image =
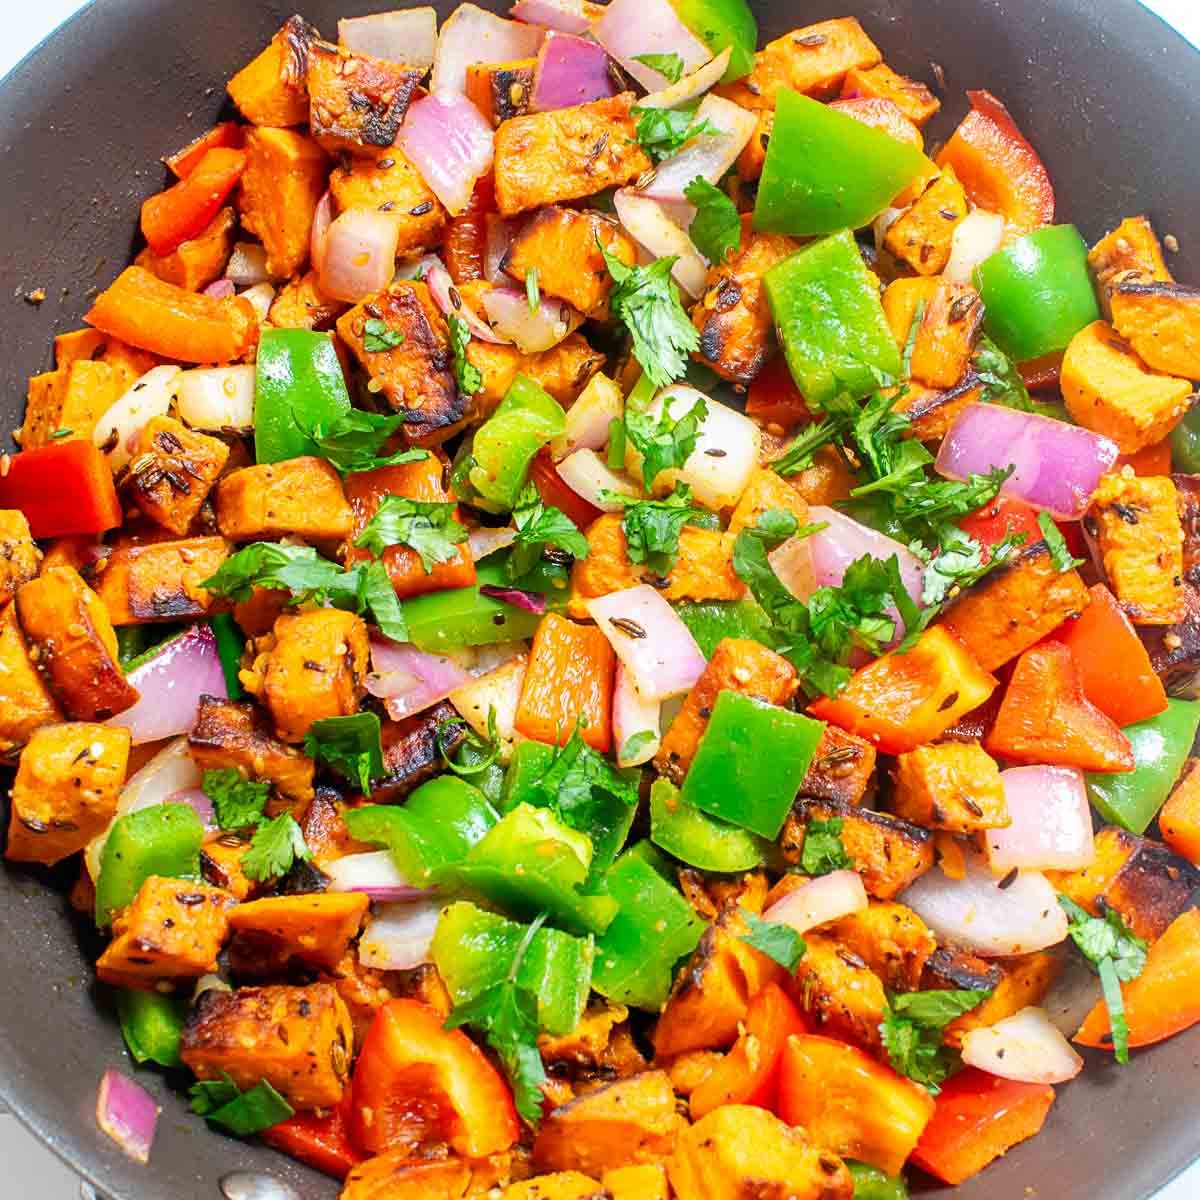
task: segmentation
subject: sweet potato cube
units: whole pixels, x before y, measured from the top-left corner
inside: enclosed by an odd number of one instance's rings
[[[753,182],[760,178],[773,129],[774,119],[774,109],[765,109],[757,112],[757,122],[754,132],[739,155],[736,163],[737,177],[746,182]]]
[[[12,790],[11,817],[6,855],[11,860],[53,864],[80,850],[106,829],[115,813],[118,794],[125,778],[131,740],[129,730],[84,722],[44,725],[32,731],[22,753]]]
[[[889,228],[885,237],[885,247],[898,259],[923,276],[938,276],[948,264],[954,230],[968,213],[966,193],[951,166],[947,164],[915,201]]]
[[[865,68],[853,67],[846,74],[841,93],[844,99],[862,97],[890,100],[916,125],[922,126],[940,110],[940,102],[926,84],[897,73],[884,62]]]
[[[15,603],[10,603],[0,611],[0,758],[9,759],[28,741],[33,731],[52,722],[61,720],[63,715],[48,686],[31,659],[28,646],[19,622]]]
[[[347,158],[330,175],[329,186],[339,213],[354,208],[374,209],[394,215],[400,231],[398,254],[411,254],[433,249],[440,244],[447,222],[447,212],[410,160],[394,146],[384,157],[375,158]]]
[[[663,1166],[655,1164],[647,1164],[617,1168],[605,1172],[601,1179],[602,1186],[613,1200],[668,1200],[669,1195],[667,1177]]]
[[[1159,828],[1164,841],[1171,849],[1194,865],[1200,865],[1200,759],[1190,758],[1159,815]]]
[[[259,977],[286,974],[290,964],[331,971],[346,953],[350,942],[356,937],[370,902],[363,893],[324,893],[303,895],[269,897],[240,905],[230,914],[231,964],[239,975]]]
[[[233,208],[223,208],[200,234],[179,244],[173,251],[165,255],[155,255],[147,246],[134,261],[162,280],[189,291],[202,290],[222,275],[232,252],[237,223]]]
[[[877,752],[875,746],[867,740],[831,724],[826,724],[814,756],[799,790],[799,796],[835,801],[851,805],[860,805],[874,781]]]
[[[1113,326],[1151,369],[1190,380],[1200,379],[1200,290],[1169,283],[1148,283],[1122,280],[1116,284],[1110,295]]]
[[[332,540],[345,537],[351,531],[353,518],[338,472],[325,460],[310,455],[281,462],[262,464],[232,472],[220,481],[216,497],[217,520],[223,534],[234,541],[270,540],[289,535],[318,540]]]
[[[465,90],[468,97],[495,128],[506,120],[523,115],[527,112],[532,94],[537,58],[526,58],[500,62],[470,64],[467,68]]]
[[[186,534],[225,465],[230,453],[226,443],[217,438],[191,430],[181,422],[169,416],[155,416],[142,428],[121,486],[124,497],[151,520],[178,535]]]
[[[730,515],[728,533],[735,535],[746,528],[755,526],[766,512],[772,509],[779,509],[792,513],[800,526],[808,522],[808,505],[787,480],[774,471],[756,466],[742,495]]]
[[[461,726],[453,723],[458,714],[450,701],[444,701],[423,712],[411,715],[398,722],[387,720],[383,721],[381,736],[384,765],[383,779],[373,781],[372,798],[377,803],[397,803],[421,783],[440,771],[443,765],[442,748],[452,757],[465,740],[466,735]]]
[[[346,310],[347,305],[322,293],[315,271],[310,271],[293,279],[280,289],[269,311],[269,323],[275,327],[320,330],[328,329],[340,314]]]
[[[980,1005],[957,1018],[946,1027],[945,1042],[954,1047],[960,1046],[963,1035],[973,1029],[988,1027],[1030,1006],[1040,1005],[1062,969],[1063,957],[1052,951],[1044,951],[992,960],[991,965],[998,971],[998,977],[991,986],[991,993]]]
[[[7,604],[20,586],[38,574],[42,556],[32,537],[27,519],[19,509],[0,509],[0,606]]]
[[[955,387],[968,371],[983,316],[983,306],[975,289],[971,285],[942,282],[924,311],[912,353],[911,374],[916,381],[934,388],[949,389]]]
[[[228,933],[229,910],[236,902],[226,891],[190,881],[152,876],[144,882],[129,907],[115,917],[112,940],[97,964],[97,977],[110,985],[153,991],[161,981],[194,979],[217,969],[217,958]]]
[[[221,833],[205,842],[200,852],[200,872],[205,882],[229,893],[239,903],[246,900],[257,885],[245,875],[242,862],[250,847],[250,842],[243,832]]]
[[[1173,277],[1166,264],[1160,243],[1148,218],[1143,215],[1125,218],[1116,229],[1106,235],[1093,247],[1088,256],[1088,263],[1095,279],[1102,306],[1107,316],[1110,312],[1109,298],[1112,287],[1119,281],[1144,282],[1173,282]]]
[[[471,397],[468,418],[474,420],[489,415],[500,402],[518,373],[524,373],[566,408],[573,403],[596,372],[604,365],[605,356],[594,350],[580,333],[574,332],[550,350],[524,355],[513,346],[495,345],[472,339],[467,348],[467,360],[481,371],[483,382],[482,390]]]
[[[892,806],[897,815],[924,827],[966,834],[985,829],[1004,828],[1011,824],[999,770],[995,760],[975,742],[960,742],[929,745],[898,755]]]
[[[896,403],[895,411],[903,413],[909,417],[911,435],[923,442],[941,442],[958,416],[968,404],[981,402],[982,386],[974,375],[969,372],[958,384],[944,390],[926,387],[918,382],[910,382],[905,392]]]
[[[29,384],[24,422],[17,438],[23,449],[37,448],[59,440],[90,439],[96,424],[106,411],[125,391],[124,376],[107,362],[80,358],[67,368],[33,377]]]
[[[230,544],[220,537],[197,537],[118,546],[104,563],[96,582],[96,589],[115,626],[189,619],[228,608],[224,601],[216,600],[200,585],[214,574],[230,553]]]
[[[502,1194],[496,1190],[511,1178],[512,1155],[508,1152],[492,1155],[487,1158],[466,1160],[457,1157],[424,1159],[413,1156],[411,1146],[370,1157],[352,1169],[338,1200],[477,1200]]]
[[[319,36],[315,28],[298,16],[292,16],[264,50],[230,80],[226,90],[244,118],[254,125],[284,127],[298,125],[307,120],[309,107],[305,75],[309,47]]]
[[[539,1176],[534,1179],[520,1181],[512,1184],[499,1193],[499,1200],[592,1200],[602,1194],[599,1183],[594,1179],[578,1172],[568,1171]]]
[[[816,1030],[874,1051],[881,1047],[880,1028],[887,1002],[883,983],[862,958],[824,933],[805,933],[806,951],[790,984],[794,1001]]]
[[[857,956],[893,991],[919,991],[925,965],[936,948],[936,939],[917,914],[903,904],[885,901],[871,901],[867,909],[841,918],[829,927],[828,932],[840,945]]]

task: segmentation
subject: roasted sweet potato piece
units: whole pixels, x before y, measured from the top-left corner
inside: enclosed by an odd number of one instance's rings
[[[323,330],[330,328],[340,314],[349,306],[322,293],[315,271],[310,271],[302,276],[296,277],[280,289],[269,311],[269,323],[275,327]]]
[[[409,105],[424,73],[419,69],[358,53],[320,41],[314,41],[308,50],[306,82],[310,100],[309,123],[314,138],[328,153],[351,153],[378,157],[390,153]]]
[[[239,903],[247,899],[256,884],[245,875],[241,862],[250,847],[249,838],[242,833],[236,832],[221,833],[205,842],[200,852],[200,865],[201,875],[205,882],[229,893]]]
[[[498,127],[503,121],[526,114],[532,96],[536,58],[526,58],[500,62],[470,64],[467,68],[465,90],[468,97],[493,126]]]
[[[626,92],[611,98],[507,120],[497,129],[494,168],[497,206],[501,215],[508,217],[540,206],[586,197],[610,187],[630,183],[653,165],[637,141],[634,119],[630,114],[634,94]]]
[[[1112,321],[1117,332],[1152,369],[1191,380],[1200,379],[1200,290],[1170,283],[1121,280],[1116,283],[1110,294]]]
[[[62,713],[45,681],[34,665],[17,615],[16,604],[10,603],[0,610],[0,758],[9,759],[26,744],[33,732],[40,727],[62,719]]]
[[[301,124],[308,118],[308,98],[305,80],[308,49],[319,36],[315,28],[298,16],[292,16],[264,50],[230,80],[226,90],[243,116],[254,125],[284,127]]]
[[[1096,538],[1105,572],[1121,607],[1135,625],[1168,625],[1183,619],[1187,610],[1183,593],[1182,526],[1179,518],[1174,484],[1169,477],[1138,477],[1120,472],[1103,475],[1084,520],[1086,529]]]
[[[199,585],[212,576],[228,556],[231,546],[222,537],[198,537],[120,546],[108,557],[97,577],[97,591],[116,626],[199,617],[226,608],[227,604],[214,598]]]
[[[976,743],[957,742],[923,746],[898,756],[891,805],[896,814],[918,825],[965,834],[993,828],[1004,828],[1011,824],[998,766],[993,758]]]
[[[874,780],[877,751],[873,743],[829,723],[823,731],[814,756],[799,790],[799,796],[833,801],[851,805],[861,805]]]
[[[624,1006],[597,999],[588,1007],[575,1030],[568,1034],[559,1036],[543,1034],[538,1037],[538,1050],[553,1075],[585,1079],[635,1075],[646,1070],[646,1062],[633,1042],[628,1025],[629,1010]]]
[[[33,540],[27,520],[19,509],[0,509],[0,606],[7,604],[21,585],[37,575],[42,559],[42,554]]]
[[[445,209],[408,158],[398,148],[394,147],[380,158],[347,158],[333,171],[329,181],[330,192],[340,213],[352,208],[367,208],[389,213],[395,217],[400,231],[398,254],[419,253],[436,247],[441,240],[448,219]]]
[[[738,157],[736,164],[737,176],[746,183],[758,180],[761,176],[767,150],[773,130],[774,118],[774,108],[761,110],[757,114],[757,122],[755,130]]]
[[[1002,978],[1001,968],[996,962],[982,959],[962,947],[947,944],[938,947],[927,960],[921,983],[921,990],[991,990],[998,986]]]
[[[217,969],[217,958],[227,935],[229,910],[235,903],[234,897],[225,891],[190,881],[152,876],[144,881],[131,904],[114,919],[112,940],[97,963],[97,978],[110,985],[152,991],[163,981],[194,979]]]
[[[1044,951],[992,960],[992,965],[998,970],[998,977],[992,985],[992,993],[980,1005],[957,1018],[946,1027],[945,1040],[951,1046],[958,1047],[964,1034],[973,1029],[989,1026],[1030,1006],[1039,1006],[1062,969],[1062,957],[1053,951]]]
[[[1045,542],[1039,541],[1023,548],[1011,562],[997,569],[954,601],[947,609],[942,623],[963,643],[984,670],[991,671],[1016,657],[1067,619],[1080,613],[1088,602],[1087,590],[1077,570],[1057,571]]]
[[[498,1195],[497,1189],[507,1183],[514,1173],[513,1156],[508,1152],[492,1155],[484,1159],[465,1160],[456,1156],[423,1158],[413,1157],[410,1149],[405,1148],[370,1157],[351,1170],[339,1200],[487,1200]]]
[[[56,567],[25,583],[17,591],[15,602],[21,625],[29,644],[30,655],[67,717],[85,721],[104,720],[130,707],[138,700],[138,691],[128,683],[117,661],[116,635],[104,604],[72,567]]]
[[[570,1171],[545,1175],[529,1180],[517,1182],[504,1189],[499,1200],[601,1200],[606,1195],[598,1181],[578,1172]]]
[[[382,743],[385,773],[383,779],[373,782],[372,801],[380,803],[394,803],[400,801],[414,788],[440,770],[442,766],[442,754],[438,744],[438,729],[459,716],[451,703],[444,701],[428,710],[405,718],[398,722],[384,720],[382,727]],[[441,740],[447,754],[453,756],[466,738],[462,726],[456,724],[444,729]]]
[[[252,703],[201,696],[196,723],[189,737],[189,750],[194,761],[203,769],[235,768],[250,778],[269,779],[284,797],[299,802],[309,801],[313,795],[314,764],[312,760],[294,748],[279,741],[272,735],[265,715]]]
[[[469,419],[474,420],[488,415],[498,405],[518,373],[528,375],[565,408],[573,403],[591,378],[604,365],[605,357],[590,346],[581,333],[574,332],[550,350],[524,355],[513,346],[487,344],[474,338],[467,347],[467,360],[481,371],[483,382],[481,390],[470,398]]]
[[[882,1023],[887,997],[881,980],[855,952],[824,933],[806,933],[805,940],[807,948],[791,983],[792,995],[802,1013],[810,1019],[815,1031],[860,1045],[874,1052],[881,1046],[879,1027]]]
[[[680,888],[688,902],[700,917],[707,921],[715,920],[728,906],[742,907],[756,915],[761,914],[770,889],[764,871],[753,871],[733,876],[717,876],[688,867],[680,866],[676,872]]]
[[[1164,842],[1176,853],[1195,865],[1200,864],[1200,759],[1190,757],[1158,817],[1160,831]]]
[[[200,1080],[218,1079],[226,1072],[243,1091],[266,1079],[297,1109],[328,1108],[340,1103],[348,1075],[353,1034],[346,1007],[330,983],[318,983],[303,987],[276,986],[240,989],[231,993],[212,990],[204,992],[189,1016],[182,1038],[181,1058]]]
[[[888,229],[884,245],[894,256],[922,276],[939,276],[949,261],[953,231],[967,214],[968,208],[966,192],[948,163],[915,201]]]
[[[794,30],[776,39],[757,52],[753,69],[745,78],[719,88],[720,93],[745,108],[753,110],[774,109],[779,90],[785,88],[820,99],[829,99],[841,89],[847,73],[854,68],[869,68],[881,62],[882,56],[855,17],[847,17],[820,22]]]
[[[338,473],[325,459],[305,456],[276,463],[261,464],[233,472],[221,480],[216,493],[217,520],[223,534],[234,541],[270,540],[288,535],[317,540],[333,540],[345,537],[351,531],[353,516]]]
[[[734,383],[747,384],[758,374],[775,347],[774,327],[762,281],[766,271],[796,251],[800,245],[793,238],[780,234],[757,234],[749,231],[749,223],[745,221],[740,246],[726,262],[713,264],[706,279],[706,291],[693,309],[692,320],[702,337],[695,357],[713,368],[721,377]]]
[[[126,473],[121,482],[122,495],[151,520],[180,536],[187,533],[231,453],[226,443],[217,438],[191,430],[181,422],[169,416],[152,417],[141,430]]]
[[[601,1179],[602,1187],[613,1200],[668,1200],[669,1193],[665,1167],[655,1164],[647,1164],[638,1166],[621,1167],[604,1173]]]
[[[669,728],[655,759],[657,770],[678,783],[686,776],[719,695],[722,690],[733,690],[775,705],[786,704],[798,687],[798,678],[793,665],[780,655],[757,642],[746,639],[724,638],[716,647],[711,660],[687,696],[679,713]]]
[[[754,526],[768,510],[777,509],[791,512],[802,527],[808,520],[808,505],[792,486],[776,472],[756,466],[741,497],[730,515],[728,533],[735,535],[745,528]]]
[[[66,368],[30,378],[24,422],[17,438],[23,449],[31,449],[65,439],[90,439],[96,424],[106,411],[126,391],[124,376],[108,363],[81,358]]]
[[[945,437],[958,415],[968,404],[981,402],[982,386],[974,374],[970,371],[953,387],[943,390],[928,388],[917,382],[910,382],[905,392],[897,402],[896,411],[905,413],[909,418],[911,435],[924,442],[939,442]]]
[[[925,309],[913,348],[910,373],[916,381],[934,388],[949,389],[955,387],[968,371],[976,340],[983,318],[983,306],[975,289],[971,285],[942,282]]]
[[[199,291],[220,277],[228,262],[233,246],[234,234],[237,222],[232,208],[223,208],[201,234],[183,242],[167,255],[156,255],[147,247],[134,260],[160,279],[190,291]]]
[[[1106,317],[1110,312],[1110,289],[1119,281],[1144,282],[1173,282],[1173,277],[1166,264],[1159,241],[1148,218],[1144,215],[1125,218],[1116,229],[1104,236],[1090,251],[1088,260]]]
[[[270,897],[239,905],[230,916],[230,963],[238,975],[260,977],[284,975],[291,964],[326,970],[336,967],[357,934],[370,902],[362,893],[332,893]]]
[[[897,902],[872,901],[867,909],[842,918],[829,926],[827,932],[836,942],[859,958],[893,991],[919,991],[926,962],[936,949],[936,940],[919,916],[911,909]]]
[[[53,864],[80,850],[106,829],[116,810],[117,797],[125,777],[130,745],[129,730],[83,722],[40,726],[30,732],[12,788],[11,816],[6,855],[11,860]]]
[[[916,125],[922,126],[940,110],[940,103],[928,86],[921,82],[897,73],[884,62],[866,68],[854,67],[847,72],[841,94],[843,99],[862,97],[890,100]]]

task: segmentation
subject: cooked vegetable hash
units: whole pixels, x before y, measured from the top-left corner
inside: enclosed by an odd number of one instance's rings
[[[1200,1020],[1200,760],[1190,757],[1199,722],[1200,456],[1200,292],[1176,283],[1150,220],[1134,214],[1093,245],[1057,217],[1048,169],[1001,100],[983,90],[936,154],[922,128],[960,100],[895,72],[853,16],[795,29],[762,46],[745,0],[520,0],[504,18],[465,3],[438,29],[431,7],[342,20],[335,45],[296,15],[227,83],[232,115],[165,160],[173,182],[141,206],[144,248],[54,345],[55,369],[31,378],[19,452],[0,460],[0,752],[14,764],[7,860],[77,869],[71,904],[107,938],[95,973],[113,993],[132,1067],[110,1070],[99,1087],[98,1123],[137,1159],[150,1157],[158,1105],[136,1080],[161,1068],[213,1128],[268,1144],[344,1181],[343,1199],[898,1200],[909,1168],[957,1185],[1039,1130],[1061,1086],[1092,1060],[1118,1062]]]

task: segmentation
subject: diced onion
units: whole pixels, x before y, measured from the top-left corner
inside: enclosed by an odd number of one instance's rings
[[[639,487],[626,476],[612,471],[595,451],[584,448],[571,453],[557,465],[558,474],[564,483],[574,492],[596,508],[606,512],[618,512],[624,509],[623,503],[606,498],[605,493],[610,492],[635,498],[641,494]]]
[[[394,216],[373,209],[351,208],[332,221],[325,239],[319,287],[329,297],[351,303],[356,303],[386,287],[393,279],[401,223]]]
[[[529,109],[534,112],[550,111],[611,97],[617,93],[607,53],[597,42],[572,34],[551,31],[546,37],[538,54]]]
[[[482,526],[472,529],[468,537],[468,542],[473,561],[478,562],[514,543],[516,535],[516,529],[510,525],[502,528]]]
[[[424,277],[435,303],[447,318],[452,314],[464,321],[473,337],[492,344],[505,344],[513,340],[497,333],[472,309],[455,286],[449,273],[441,263],[436,260],[427,266]],[[486,308],[486,295],[484,301]]]
[[[232,298],[236,293],[236,289],[232,280],[223,277],[214,281],[202,289],[202,294],[210,298],[220,300]]]
[[[367,691],[385,702],[389,716],[394,720],[419,712],[446,698],[451,692],[471,678],[470,671],[454,658],[422,652],[412,645],[394,642],[382,637],[373,637],[371,641],[371,658],[373,671],[366,681]]]
[[[680,19],[669,0],[612,0],[592,26],[593,35],[636,81],[650,93],[670,83],[666,76],[636,60],[650,54],[679,55],[685,73],[693,71],[712,58],[711,50]]]
[[[354,52],[418,68],[428,68],[433,63],[437,39],[437,11],[432,7],[419,7],[338,20],[339,44]]]
[[[806,880],[764,911],[762,919],[769,922],[786,924],[801,934],[837,919],[867,909],[869,902],[861,877],[854,870],[844,869]]]
[[[179,376],[176,406],[179,415],[190,427],[201,430],[250,429],[254,427],[254,409],[256,385],[256,370],[252,364],[240,364],[232,366],[190,369]]]
[[[619,189],[614,195],[614,207],[622,224],[633,238],[655,258],[674,256],[677,260],[672,268],[672,277],[690,297],[695,298],[703,294],[708,268],[707,262],[696,249],[687,233],[674,221],[660,202],[626,189]]]
[[[637,101],[640,108],[675,108],[688,103],[706,92],[718,83],[725,74],[732,52],[732,47],[726,47],[718,55],[696,70],[683,76],[675,83],[657,92],[653,92]]]
[[[372,901],[390,902],[423,898],[430,894],[429,890],[412,886],[400,872],[390,851],[383,850],[347,855],[326,864],[324,870],[330,881],[329,891],[343,893],[365,893]]]
[[[315,210],[313,223],[310,234],[310,265],[319,278],[323,270],[329,228],[334,218],[334,205],[331,191],[326,190]]]
[[[396,143],[412,162],[430,188],[452,216],[461,214],[470,202],[476,181],[491,169],[494,155],[494,132],[491,125],[459,89],[436,90],[411,105]]]
[[[126,1155],[143,1165],[148,1164],[156,1132],[159,1110],[157,1103],[148,1091],[115,1069],[109,1068],[102,1078],[97,1096],[96,1117],[100,1129],[119,1146]]]
[[[142,376],[106,410],[95,425],[92,436],[93,443],[103,450],[114,473],[124,467],[131,458],[142,429],[153,417],[166,415],[175,399],[181,372],[178,366],[162,365],[153,368]]]
[[[454,690],[449,696],[450,702],[476,733],[485,738],[490,736],[489,725],[493,728],[500,745],[500,760],[507,762],[518,735],[516,731],[516,717],[528,665],[528,654],[522,651],[518,656]]]
[[[520,0],[511,8],[511,15],[519,20],[528,24],[571,34],[582,34],[587,32],[593,22],[603,14],[603,5],[592,3],[587,0]]]
[[[1028,868],[1042,870],[1078,870],[1090,865],[1095,856],[1091,811],[1082,772],[1076,769],[1056,766],[1011,767],[1000,774],[1011,823],[1007,828],[986,830],[987,855],[993,872],[1003,874],[1014,868]]]
[[[611,422],[623,418],[624,402],[620,389],[614,381],[601,372],[593,376],[575,402],[567,411],[564,435],[551,443],[552,455],[558,460],[580,447],[598,451],[604,448],[609,439]]]
[[[223,274],[238,287],[250,287],[260,283],[269,282],[270,276],[267,270],[267,253],[262,243],[238,242],[235,246]]]
[[[484,275],[486,280],[496,286],[508,286],[511,282],[510,278],[503,269],[503,264],[508,254],[512,238],[515,223],[491,212],[485,215],[486,237]]]
[[[1027,1007],[989,1027],[973,1029],[963,1035],[961,1046],[962,1059],[967,1064],[1002,1078],[1031,1083],[1049,1084],[1062,1083],[1074,1078],[1083,1069],[1084,1061],[1042,1008]]]
[[[266,322],[269,316],[270,309],[275,299],[275,287],[269,282],[264,282],[253,285],[240,293],[241,298],[249,302],[254,309],[260,323]]]
[[[793,536],[768,554],[768,559],[777,577],[794,597],[806,601],[816,590],[817,586],[815,581],[809,537]]]
[[[184,804],[193,809],[207,833],[218,829],[213,802],[201,788],[193,788],[173,793],[167,798],[166,802],[172,804]]]
[[[958,283],[971,283],[974,269],[1000,248],[1005,234],[1006,223],[1003,216],[978,208],[973,210],[956,226],[952,235],[950,256],[942,275],[946,280]]]
[[[459,6],[442,25],[436,48],[430,90],[435,93],[446,92],[461,94],[465,92],[467,69],[470,65],[481,63],[508,62],[536,56],[545,31],[532,25],[504,19],[473,4],[466,3]]]
[[[612,715],[618,765],[622,767],[638,766],[650,761],[661,746],[661,731],[662,702],[645,699],[639,691],[632,676],[620,660],[617,665],[614,686]],[[623,752],[632,737],[642,733],[649,733],[653,736],[639,749],[628,755]]]
[[[535,353],[547,350],[560,343],[583,322],[583,316],[564,301],[543,297],[531,312],[525,292],[508,287],[495,287],[483,295],[482,302],[497,334],[503,335],[503,340],[513,342],[522,353]]]
[[[430,948],[441,910],[441,900],[426,899],[378,904],[358,942],[358,959],[363,966],[378,970],[410,970],[430,960]]]

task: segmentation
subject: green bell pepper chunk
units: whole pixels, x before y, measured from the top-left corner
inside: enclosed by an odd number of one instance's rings
[[[537,784],[553,762],[556,751],[556,747],[532,740],[522,740],[516,744],[506,773],[503,802],[500,810],[507,814],[522,804],[542,805],[545,800]]]
[[[153,1062],[166,1068],[176,1068],[183,1065],[180,1055],[180,1044],[188,1006],[184,997],[130,989],[120,989],[117,995],[117,1010],[122,1033],[128,1049],[137,1063]]]
[[[1200,702],[1169,699],[1167,709],[1147,720],[1123,727],[1122,732],[1130,739],[1136,764],[1132,772],[1117,774],[1086,773],[1085,780],[1090,801],[1105,821],[1137,834],[1143,834],[1165,802],[1189,755],[1200,723]]]
[[[748,639],[766,643],[770,622],[759,605],[750,599],[731,602],[710,601],[706,602],[687,601],[675,605],[675,611],[692,634],[705,658],[710,660],[718,643],[728,637]]]
[[[985,330],[1003,351],[1019,363],[1065,349],[1078,331],[1101,317],[1087,265],[1087,246],[1073,224],[1044,227],[1000,249],[974,270],[974,281],[985,306]]]
[[[531,920],[544,911],[551,921],[576,934],[600,933],[612,922],[618,904],[606,895],[583,895],[580,890],[588,876],[593,851],[587,837],[564,824],[551,811],[523,803],[507,815],[456,865],[448,866],[434,877],[439,886],[478,896],[520,919]]]
[[[706,927],[676,887],[663,875],[666,865],[661,856],[647,843],[639,843],[619,858],[604,880],[604,892],[619,905],[619,911],[605,933],[597,940],[595,968],[592,983],[595,991],[615,1002],[655,1011],[663,1007],[672,984],[677,962],[694,950]]]
[[[499,820],[499,816],[481,791],[457,776],[444,775],[427,782],[415,789],[403,805],[371,805],[346,811],[343,818],[352,837],[390,850],[400,873],[413,886],[427,886],[436,873],[463,861],[474,846],[482,841]]]
[[[96,883],[95,917],[98,927],[109,927],[115,914],[133,900],[144,881],[152,876],[171,878],[197,878],[200,872],[199,853],[205,830],[195,811],[187,804],[161,804],[132,812],[118,818],[110,830],[101,857],[100,873]]]
[[[909,1200],[909,1194],[904,1179],[900,1176],[890,1176],[878,1168],[864,1163],[845,1160],[845,1164],[850,1172],[854,1185],[853,1200]]]
[[[722,82],[731,82],[747,75],[753,69],[758,41],[758,29],[757,22],[746,0],[673,0],[676,13],[684,25],[707,45],[714,57],[728,46],[732,48],[729,65],[722,78]]]
[[[762,850],[756,838],[745,830],[712,817],[683,801],[677,788],[666,779],[657,779],[651,787],[650,800],[651,842],[680,861],[703,870],[724,873],[747,871],[760,865],[763,860]]]
[[[1170,442],[1173,468],[1176,472],[1191,474],[1200,473],[1200,408],[1192,408],[1174,428],[1170,435]]]
[[[824,728],[824,723],[727,689],[720,692],[708,725],[686,777],[681,794],[684,803],[769,839],[777,837],[802,783]]]
[[[504,981],[528,927],[477,907],[470,902],[459,901],[442,910],[431,946],[431,955],[456,1007],[471,1002],[484,991]],[[538,1027],[549,1033],[560,1036],[574,1031],[582,1017],[591,986],[595,946],[593,937],[579,938],[544,925],[530,940],[515,981],[538,999]]]
[[[216,641],[218,654],[225,679],[229,699],[234,700],[240,699],[244,693],[239,680],[240,662],[246,639],[229,613],[219,613],[209,619]]]
[[[920,151],[815,100],[787,89],[779,90],[774,125],[766,153],[753,216],[754,230],[799,235],[824,235],[868,225],[916,178],[928,161]]]
[[[479,588],[484,585],[508,586],[507,552],[490,556],[477,567],[476,585],[423,594],[401,602],[400,606],[409,634],[409,640],[421,650],[436,653],[533,637],[542,617],[481,594]],[[523,587],[546,592],[548,612],[565,612],[570,589],[550,563],[540,563],[521,582]]]
[[[541,447],[565,432],[565,414],[561,406],[535,382],[524,374],[518,374],[493,414],[475,433],[471,451],[473,462],[468,472],[468,480],[479,495],[497,509],[506,510],[513,508],[527,479],[530,464]]]
[[[339,358],[329,335],[300,329],[277,329],[265,328],[260,338],[256,360],[255,423],[255,450],[257,463],[272,463],[306,455],[319,455],[319,449],[307,433],[319,424],[328,423],[352,408]]]
[[[847,230],[809,245],[767,271],[764,279],[769,305],[790,372],[811,409],[825,409],[840,395],[859,401],[879,387],[881,378],[896,380],[903,374],[902,358],[886,320],[878,290],[864,264],[852,234]]]

